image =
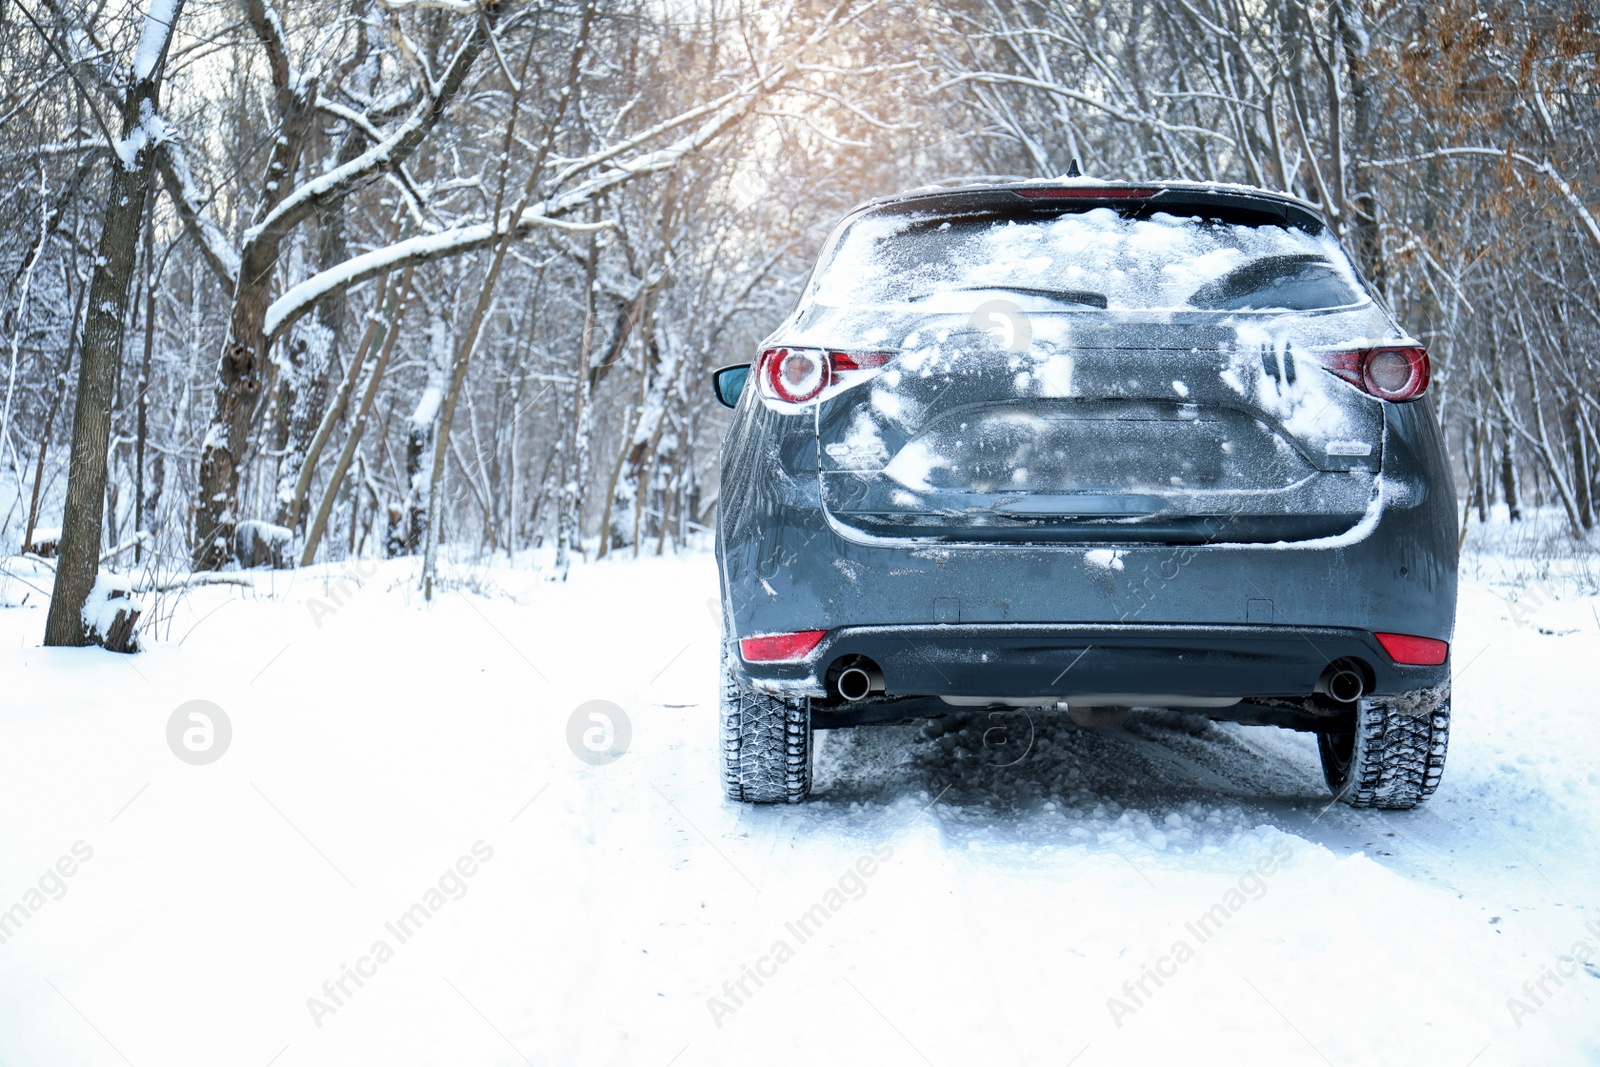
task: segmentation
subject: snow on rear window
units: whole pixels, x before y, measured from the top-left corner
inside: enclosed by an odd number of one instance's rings
[[[1255,226],[1159,213],[1145,219],[1129,219],[1108,208],[1048,217],[978,217],[953,219],[911,215],[868,215],[850,224],[811,293],[814,303],[839,308],[914,305],[960,293],[1018,292],[1083,310],[1278,309],[1306,310],[1355,304],[1366,300],[1342,252],[1332,239],[1281,226]]]

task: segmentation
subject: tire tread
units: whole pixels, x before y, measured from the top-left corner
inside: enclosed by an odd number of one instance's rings
[[[1319,744],[1325,777],[1336,798],[1352,807],[1391,810],[1410,810],[1433,794],[1441,781],[1448,745],[1450,706],[1448,691],[1422,691],[1360,700],[1356,713],[1356,728],[1353,735],[1324,735]],[[1350,749],[1348,759],[1341,758],[1343,747]]]
[[[730,800],[755,803],[802,802],[809,794],[812,782],[812,734],[809,698],[786,699],[741,686],[727,659],[729,654],[725,647],[721,702],[722,724],[722,762],[724,793]]]

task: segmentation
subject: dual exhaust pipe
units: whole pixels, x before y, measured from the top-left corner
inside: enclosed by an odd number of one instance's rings
[[[1324,670],[1316,683],[1315,692],[1342,703],[1355,703],[1368,691],[1365,676],[1358,664],[1342,658],[1331,663]],[[834,684],[838,696],[849,702],[860,701],[875,693],[882,693],[886,687],[882,670],[870,660],[861,659],[844,668],[838,675]]]

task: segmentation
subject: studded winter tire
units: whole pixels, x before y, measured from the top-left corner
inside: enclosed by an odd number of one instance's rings
[[[762,803],[803,801],[810,792],[812,775],[812,733],[809,697],[783,698],[742,686],[730,662],[731,650],[725,646],[721,700],[723,776],[726,797],[736,801]]]
[[[1366,698],[1357,703],[1354,732],[1322,734],[1318,742],[1325,778],[1335,797],[1354,808],[1411,809],[1435,792],[1443,773],[1450,722],[1450,705],[1448,687]]]

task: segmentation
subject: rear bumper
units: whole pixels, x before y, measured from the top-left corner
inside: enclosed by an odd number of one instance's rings
[[[741,664],[748,683],[761,688],[825,696],[830,667],[849,656],[870,658],[883,671],[886,696],[943,696],[1118,703],[1083,698],[1141,694],[1209,698],[1295,698],[1311,696],[1323,671],[1336,659],[1354,660],[1365,668],[1369,692],[1392,693],[1441,685],[1449,679],[1450,665],[1408,666],[1394,663],[1371,633],[1351,628],[1280,626],[1184,626],[1149,624],[936,624],[844,627],[831,631],[804,662]]]

